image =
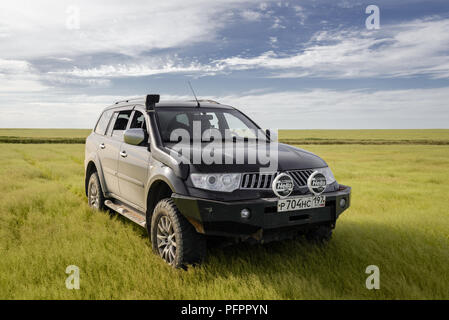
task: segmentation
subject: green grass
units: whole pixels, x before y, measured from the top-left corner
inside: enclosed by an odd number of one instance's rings
[[[29,144],[33,143],[37,144],[48,143],[81,144],[84,143],[87,136],[91,133],[92,129],[0,129],[0,143],[14,143]]]
[[[288,241],[255,246],[241,245],[212,250],[206,262],[201,266],[184,271],[171,269],[152,253],[145,230],[118,216],[102,212],[94,212],[87,206],[83,188],[83,145],[35,145],[1,144],[0,164],[0,299],[134,299],[332,299],[336,298],[349,299],[449,299],[449,228],[447,183],[449,179],[449,148],[445,146],[388,145],[384,146],[362,145],[309,145],[307,149],[318,154],[328,161],[339,181],[353,187],[352,207],[340,217],[332,241],[325,247],[314,246],[302,241]],[[67,290],[65,286],[65,270],[68,265],[77,265],[81,272],[81,290]],[[373,264],[380,267],[380,290],[366,290],[365,285],[365,267]]]
[[[449,145],[449,129],[428,129],[424,130],[279,130],[279,141],[290,144],[301,144],[305,145],[312,144],[354,144],[377,145],[413,144],[440,145]],[[35,143],[39,144],[46,143],[82,144],[91,131],[90,129],[0,129],[0,143],[17,143],[28,144]]]
[[[85,138],[91,133],[92,129],[0,129],[0,137],[5,136],[25,137],[34,138]]]
[[[385,140],[449,140],[449,129],[394,129],[390,130],[374,129],[366,129],[364,130],[280,130],[280,137],[286,139],[329,139],[334,138],[338,139]]]
[[[279,130],[279,141],[291,144],[359,144],[382,145],[411,144],[444,145],[449,145],[449,130],[445,129],[433,129],[411,130]]]

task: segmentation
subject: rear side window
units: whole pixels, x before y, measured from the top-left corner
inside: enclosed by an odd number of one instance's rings
[[[113,131],[119,130],[125,130],[127,126],[129,119],[130,119],[131,111],[121,111],[120,113],[119,111],[117,118],[115,122]]]
[[[112,111],[105,111],[101,116],[95,128],[94,132],[101,135],[105,135],[106,130],[110,120],[112,113]]]

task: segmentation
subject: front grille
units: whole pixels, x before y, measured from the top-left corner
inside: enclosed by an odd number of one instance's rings
[[[244,173],[241,185],[241,189],[269,189],[271,188],[271,184],[277,174],[278,173]]]
[[[294,171],[289,171],[287,172],[293,179],[295,183],[295,185],[300,187],[305,186],[307,185],[307,181],[309,177],[313,172],[313,170],[292,170]]]
[[[279,173],[245,173],[242,180],[241,185],[241,189],[251,189],[266,190],[271,189],[271,185],[273,180]],[[286,171],[293,179],[295,183],[295,186],[300,187],[307,185],[307,180],[314,170],[292,170],[290,171]]]

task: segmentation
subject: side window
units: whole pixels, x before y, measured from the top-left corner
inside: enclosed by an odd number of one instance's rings
[[[189,119],[185,113],[181,114],[178,114],[176,117],[176,121],[183,124],[187,126],[191,126],[189,124]]]
[[[219,129],[219,121],[217,117],[216,113],[206,113],[206,115],[208,115],[210,119],[209,120],[209,128],[214,129]]]
[[[127,110],[125,111],[121,111],[117,113],[117,116],[113,127],[112,134],[113,137],[117,137],[122,138],[123,134],[127,127],[131,114],[132,110]]]
[[[138,146],[148,146],[148,133],[146,124],[145,117],[143,113],[139,111],[135,111],[134,114],[130,127],[130,129],[135,128],[140,128],[144,130],[146,137],[145,141],[144,141]]]
[[[98,134],[103,135],[105,134],[106,130],[112,114],[112,111],[105,111],[101,116],[95,128],[94,132]]]
[[[144,129],[145,132],[147,132],[147,128],[144,114],[143,113],[139,111],[135,111],[131,124],[130,128],[140,128]]]
[[[112,133],[114,126],[116,120],[118,115],[118,112],[115,112],[113,115],[111,120],[108,126],[106,134],[107,136],[111,136],[112,134]]]

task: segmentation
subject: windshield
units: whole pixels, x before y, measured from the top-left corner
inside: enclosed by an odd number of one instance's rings
[[[195,140],[207,141],[216,140],[229,140],[246,139],[250,140],[261,139],[266,139],[264,132],[258,128],[255,124],[240,112],[236,110],[231,109],[199,108],[195,109],[191,108],[165,108],[157,110],[157,115],[161,137],[164,142],[178,142],[181,140],[180,135],[183,139],[187,136],[190,141]]]

